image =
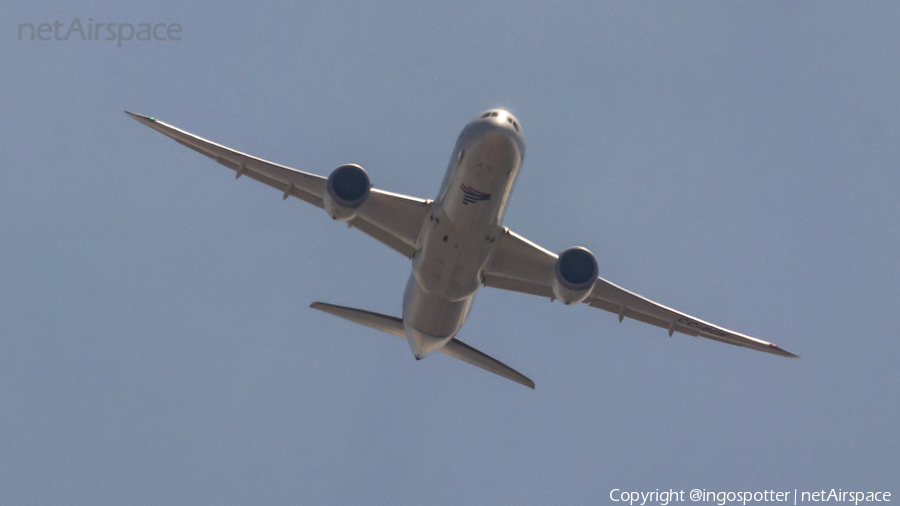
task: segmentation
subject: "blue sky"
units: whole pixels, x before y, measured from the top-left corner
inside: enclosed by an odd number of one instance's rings
[[[100,0],[69,3],[13,1],[0,6],[4,180],[0,194],[0,504],[549,504],[607,504],[610,490],[884,490],[899,493],[898,379],[900,172],[900,7],[893,3],[808,2],[540,3],[301,2],[290,6],[186,1],[137,6]],[[316,299],[397,315],[410,266],[405,258],[300,201],[243,178],[126,117],[124,110],[147,114],[211,140],[297,169],[323,174],[346,162],[364,165],[377,188],[433,199],[457,135],[470,118],[491,107],[508,107],[523,125],[528,152],[504,224],[554,252],[579,244],[595,252],[604,278],[688,314],[773,342],[803,357],[797,361],[678,335],[581,305],[573,308],[518,294],[482,289],[460,338],[520,370],[538,384],[534,391],[441,355],[416,362],[402,340],[308,309]],[[101,23],[178,23],[183,29],[179,41],[17,40],[18,24],[75,20]]]

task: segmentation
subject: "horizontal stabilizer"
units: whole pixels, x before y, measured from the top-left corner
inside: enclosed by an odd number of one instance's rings
[[[506,365],[471,346],[453,337],[441,350],[443,353],[531,388],[535,388],[533,381]],[[400,337],[406,338],[402,319],[391,316],[359,309],[318,302],[313,302],[310,307],[317,310]]]
[[[467,344],[453,337],[441,350],[443,353],[496,374],[533,389],[535,388],[534,382],[525,376],[510,367]]]
[[[402,319],[378,313],[342,306],[319,302],[315,302],[310,305],[311,308],[357,323],[406,339]]]

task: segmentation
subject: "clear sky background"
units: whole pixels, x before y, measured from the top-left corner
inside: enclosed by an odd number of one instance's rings
[[[464,3],[303,1],[287,6],[241,2],[12,2],[0,4],[0,151],[0,504],[608,504],[610,490],[887,490],[900,500],[900,379],[897,372],[900,320],[900,4],[893,2],[491,2]],[[595,252],[605,279],[694,316],[773,342],[803,357],[793,360],[667,332],[592,308],[484,288],[459,337],[533,378],[534,391],[440,354],[417,363],[401,339],[307,309],[316,299],[397,315],[411,264],[405,258],[307,204],[243,177],[129,119],[122,110],[147,114],[211,140],[291,167],[324,175],[343,163],[361,163],[377,188],[433,199],[459,131],[473,116],[490,107],[507,107],[523,125],[528,152],[504,224],[554,252],[579,244]],[[96,23],[179,23],[180,41],[44,41],[16,40],[19,23]]]

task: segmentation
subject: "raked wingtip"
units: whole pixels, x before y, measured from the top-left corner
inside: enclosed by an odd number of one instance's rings
[[[131,118],[143,123],[154,122],[156,121],[155,118],[135,113],[125,110],[124,112],[131,117]]]

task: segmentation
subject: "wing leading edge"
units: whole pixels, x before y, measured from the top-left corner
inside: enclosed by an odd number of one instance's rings
[[[598,278],[585,302],[591,306],[617,314],[620,322],[626,317],[666,329],[670,337],[676,332],[688,335],[701,337],[725,343],[792,358],[800,357],[774,344],[720,327],[667,307],[624,289],[602,278]],[[558,256],[505,228],[489,267],[485,270],[484,285],[493,287],[554,299],[552,287],[555,263]]]
[[[285,199],[292,196],[322,209],[328,178],[267,161],[207,140],[151,117],[125,111],[130,117],[193,150],[236,172],[236,178],[246,176],[279,190]],[[410,258],[416,252],[418,235],[432,201],[384,191],[372,188],[366,202],[360,207],[357,217],[347,223]]]

